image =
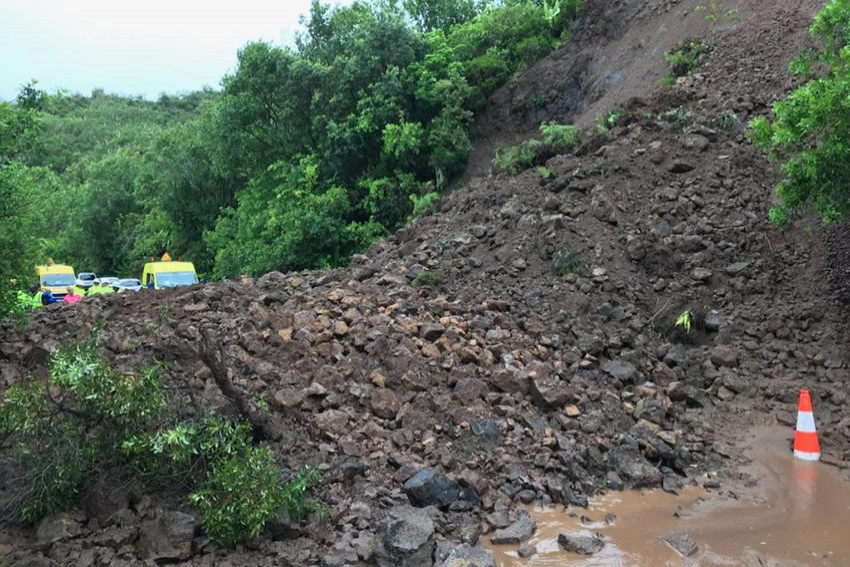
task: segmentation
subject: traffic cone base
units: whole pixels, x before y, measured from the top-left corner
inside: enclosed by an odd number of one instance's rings
[[[794,443],[794,456],[799,459],[809,461],[816,461],[820,459],[820,448],[814,420],[811,399],[808,390],[804,389],[800,391],[798,409],[798,415]]]

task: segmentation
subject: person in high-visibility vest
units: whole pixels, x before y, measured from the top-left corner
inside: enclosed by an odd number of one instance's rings
[[[30,300],[32,309],[37,309],[41,307],[43,303],[43,293],[38,286],[34,284],[35,285],[30,286],[30,294],[32,294]]]
[[[72,289],[73,289],[74,293],[82,298],[88,294],[87,290],[83,287],[78,285],[74,285]]]

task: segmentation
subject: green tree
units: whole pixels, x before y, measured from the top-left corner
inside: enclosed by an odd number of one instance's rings
[[[809,205],[827,222],[845,220],[850,212],[850,99],[850,50],[846,47],[850,41],[850,0],[831,0],[818,15],[811,28],[811,34],[822,42],[821,47],[807,51],[793,61],[789,70],[798,75],[808,77],[807,81],[781,101],[774,103],[772,118],[758,118],[752,121],[751,137],[773,160],[782,162],[781,169],[785,176],[776,189],[781,202],[770,210],[770,220],[780,224],[789,222]],[[817,68],[819,72],[815,77],[811,72]]]

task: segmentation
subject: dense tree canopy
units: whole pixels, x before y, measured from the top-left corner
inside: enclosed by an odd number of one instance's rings
[[[146,260],[166,252],[194,261],[201,272],[216,277],[336,265],[408,220],[415,203],[441,189],[464,168],[471,146],[469,127],[490,94],[516,72],[556,47],[570,21],[548,19],[540,2],[513,0],[368,0],[333,9],[315,0],[294,49],[250,42],[239,51],[236,70],[222,79],[222,90],[161,97],[157,102],[109,95],[97,90],[89,96],[41,92],[34,83],[24,86],[16,103],[0,105],[0,218],[3,255],[0,266],[4,279],[32,280],[32,266],[50,257],[98,273],[137,274]]]

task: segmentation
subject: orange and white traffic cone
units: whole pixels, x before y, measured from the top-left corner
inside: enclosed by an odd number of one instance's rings
[[[808,389],[801,389],[798,406],[798,415],[794,443],[794,456],[799,459],[809,461],[818,461],[820,458],[820,447],[815,425],[810,395]]]

